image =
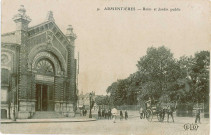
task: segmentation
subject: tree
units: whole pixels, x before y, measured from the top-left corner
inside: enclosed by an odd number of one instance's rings
[[[157,100],[160,99],[161,95],[166,95],[171,96],[174,89],[173,89],[176,84],[174,83],[180,76],[180,68],[178,65],[177,61],[173,58],[173,54],[170,52],[171,51],[163,46],[157,48],[151,47],[147,49],[147,54],[139,59],[137,66],[139,71],[140,72],[146,76],[145,81],[142,85],[142,89],[140,94],[142,94],[142,96],[141,97],[145,99],[149,97],[153,98]]]
[[[192,104],[198,102],[209,102],[209,81],[210,55],[209,51],[202,51],[195,54],[194,57],[182,56],[178,60],[173,57],[173,55],[169,49],[162,46],[157,48],[151,47],[147,49],[147,54],[139,59],[137,66],[139,70],[128,77],[129,78],[118,80],[110,85],[107,89],[107,91],[110,95],[109,100],[112,104],[117,105],[121,105],[125,104],[130,105],[139,103],[142,101],[146,101],[150,97],[153,99],[161,101],[161,102],[178,101],[183,104],[183,103],[187,103]]]
[[[109,96],[107,94],[106,96],[102,95],[99,95],[95,97],[95,101],[97,105],[109,105],[110,104],[109,100]]]
[[[209,97],[209,77],[210,59],[210,52],[208,51],[203,51],[196,53],[194,59],[194,63],[191,68],[192,72],[191,73],[192,83],[194,95],[195,101],[201,102],[206,101],[208,101]]]

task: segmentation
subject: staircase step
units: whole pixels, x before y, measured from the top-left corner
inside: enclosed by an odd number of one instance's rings
[[[50,111],[37,111],[36,113],[35,111],[34,117],[33,115],[32,119],[45,119],[58,118],[62,118],[66,117],[56,112]]]

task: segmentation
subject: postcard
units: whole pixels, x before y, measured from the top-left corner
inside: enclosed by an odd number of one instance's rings
[[[210,74],[211,14],[210,0],[16,0],[1,0],[1,19],[1,126],[0,130],[2,134],[89,134],[122,135],[176,135],[187,134],[208,135],[210,131],[210,99],[209,95],[210,85]]]

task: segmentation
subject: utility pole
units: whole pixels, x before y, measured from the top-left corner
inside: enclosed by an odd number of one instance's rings
[[[15,96],[15,91],[13,91],[13,119],[11,120],[16,121],[15,108],[15,98],[16,94]]]
[[[78,78],[79,74],[79,53],[78,51],[78,56],[77,69],[76,68],[77,72],[76,74],[77,76],[76,85],[76,89],[77,91],[76,92],[78,98],[79,93],[78,86],[78,80],[79,76]],[[77,99],[77,103],[79,107],[79,100]]]
[[[13,81],[12,81],[14,76],[11,77],[11,84],[12,82],[11,86],[12,85],[11,89],[12,87],[13,100],[13,119],[11,120],[16,121],[16,114],[14,113],[16,113],[15,109],[16,105],[15,106],[16,96],[16,92],[14,88],[13,90],[14,85],[13,87]]]
[[[89,118],[92,118],[91,110],[92,108],[92,93],[89,94],[90,104],[90,109]]]
[[[16,99],[16,89],[14,88],[15,86],[14,85],[14,81],[15,75],[13,74],[11,74],[9,78],[10,78],[9,81],[9,85],[11,97],[9,97],[13,99],[12,100],[13,106],[10,105],[10,108],[12,108],[12,117],[13,115],[12,120],[15,121],[16,121],[16,109],[15,111],[16,107],[16,104],[15,106],[16,103],[15,104]],[[11,99],[9,100],[11,101]],[[11,104],[11,102],[9,103]]]

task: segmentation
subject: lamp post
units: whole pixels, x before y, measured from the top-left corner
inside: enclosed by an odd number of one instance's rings
[[[13,87],[15,87],[14,84],[15,86],[14,82],[15,74],[12,74],[10,78],[10,84],[9,82],[10,88],[12,101],[13,105],[12,110],[12,117],[13,115],[12,120],[15,121],[16,121],[16,101],[15,103],[16,99],[16,89]]]
[[[89,118],[92,118],[91,110],[92,108],[92,93],[89,94],[90,105],[90,109]]]
[[[15,91],[11,92],[13,93],[13,119],[11,120],[16,121],[15,108]]]

